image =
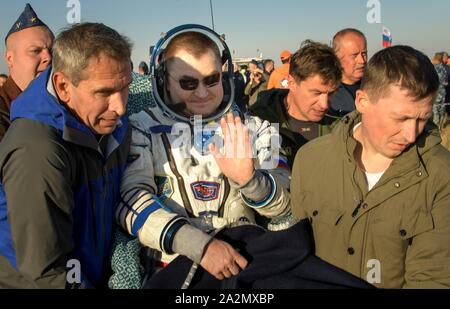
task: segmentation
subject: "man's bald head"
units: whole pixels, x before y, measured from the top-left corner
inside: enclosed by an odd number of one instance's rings
[[[23,91],[35,77],[47,68],[51,61],[51,49],[53,45],[54,35],[47,26],[38,26],[24,29],[9,35],[6,41],[6,50],[5,59],[8,66],[10,75],[19,88]]]
[[[348,28],[340,31],[333,37],[333,48],[341,63],[343,70],[342,82],[349,85],[353,85],[362,79],[367,61],[367,41],[363,33],[356,29]]]
[[[352,28],[348,28],[341,30],[335,34],[334,38],[333,36],[332,46],[336,53],[337,53],[340,48],[342,42],[344,38],[348,36],[352,38],[356,36],[357,37],[359,37],[363,39],[366,45],[367,45],[367,40],[364,34],[360,31],[356,29]]]

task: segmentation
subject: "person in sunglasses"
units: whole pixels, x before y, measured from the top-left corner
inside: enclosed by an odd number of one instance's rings
[[[277,130],[269,124],[255,117],[243,119],[234,106],[232,74],[222,77],[222,64],[228,61],[230,74],[233,66],[227,46],[210,29],[199,26],[180,33],[168,32],[155,49],[151,69],[156,108],[149,108],[129,118],[133,129],[133,143],[130,151],[129,164],[122,179],[120,203],[117,210],[117,221],[128,233],[137,237],[142,245],[154,249],[155,266],[164,267],[178,255],[183,255],[194,261],[219,280],[237,275],[249,262],[227,242],[214,238],[210,233],[229,225],[241,222],[255,223],[255,212],[270,219],[290,215],[289,181],[289,171],[278,166],[279,160],[283,161],[273,140],[278,140]]]

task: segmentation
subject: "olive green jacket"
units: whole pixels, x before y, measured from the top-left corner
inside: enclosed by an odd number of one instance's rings
[[[343,118],[332,133],[312,141],[301,148],[296,157],[292,174],[291,197],[294,216],[311,219],[315,239],[317,256],[379,287],[386,288],[450,288],[450,153],[440,145],[441,140],[437,128],[430,124],[418,138],[415,144],[394,160],[392,164],[369,193],[364,173],[358,166],[353,155],[357,143],[350,135],[354,127],[360,120],[360,115],[354,112]]]

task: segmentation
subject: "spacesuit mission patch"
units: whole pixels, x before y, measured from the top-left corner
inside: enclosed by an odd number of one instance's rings
[[[191,184],[191,187],[194,195],[197,200],[206,201],[210,201],[215,200],[217,199],[219,195],[220,183],[214,182],[199,181]]]

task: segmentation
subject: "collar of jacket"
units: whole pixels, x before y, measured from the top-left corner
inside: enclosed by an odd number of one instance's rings
[[[39,77],[35,79],[15,102],[12,106],[10,118],[12,123],[16,118],[23,118],[32,120],[43,123],[57,129],[61,133],[61,137],[66,141],[96,150],[103,154],[94,133],[84,124],[78,120],[59,102],[51,79],[52,73],[52,68],[50,65]],[[118,126],[109,137],[107,151],[104,155],[106,157],[116,149],[122,142],[126,136],[128,128],[128,118],[124,115],[119,121]]]
[[[4,97],[6,105],[9,110],[11,109],[11,104],[22,92],[21,90],[14,81],[10,75],[1,89],[1,91],[0,96]]]
[[[250,107],[250,114],[258,117],[271,123],[271,124],[278,123],[280,132],[285,138],[289,138],[295,143],[297,143],[293,133],[290,128],[289,123],[287,119],[287,111],[284,104],[284,101],[290,91],[287,89],[274,89],[270,90],[261,92],[256,103]]]
[[[279,123],[280,127],[280,133],[288,137],[295,142],[296,140],[290,127],[288,120],[288,113],[284,103],[289,93],[289,89],[273,89],[271,90],[261,92],[256,103],[250,107],[250,113],[255,116],[257,116],[272,123]],[[318,123],[320,127],[330,125],[337,119],[326,114],[323,119]]]
[[[289,129],[286,115],[287,113],[284,103],[284,101],[290,91],[286,89],[272,89],[274,90],[265,91],[261,93],[257,103],[250,108],[251,111],[255,111],[255,114],[264,114],[265,118],[264,119],[272,123],[280,123],[280,127]]]
[[[391,165],[383,176],[384,179],[389,179],[403,173],[420,168],[425,175],[427,170],[423,167],[423,163],[421,157],[428,152],[441,143],[441,140],[438,128],[434,124],[429,121],[421,135],[419,135],[414,144],[407,149],[393,161]],[[357,141],[353,137],[353,129],[362,119],[361,114],[355,111],[343,117],[335,129],[332,134],[337,138],[345,142],[336,144],[346,148],[340,149],[339,153],[345,154],[347,159],[355,164],[357,164],[353,154],[357,145]]]

